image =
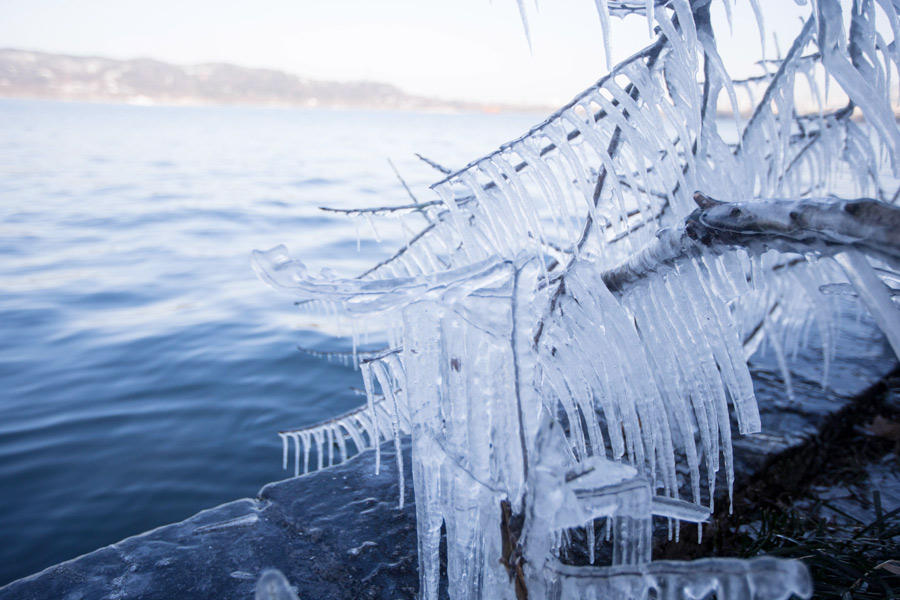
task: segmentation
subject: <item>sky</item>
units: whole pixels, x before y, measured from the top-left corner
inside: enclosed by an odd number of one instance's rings
[[[178,64],[218,62],[281,70],[314,79],[345,81],[366,80],[393,83],[408,93],[445,99],[553,106],[563,104],[606,72],[601,29],[594,0],[524,0],[532,39],[529,47],[516,0],[262,0],[251,3],[225,0],[0,0],[0,47],[122,59],[151,58]],[[720,49],[727,63],[748,65],[759,56],[760,37],[748,0],[736,0],[733,35],[729,37],[721,2],[714,3],[714,17],[722,23]],[[799,24],[798,16],[809,10],[788,0],[759,0],[766,14],[768,56],[776,54],[772,32],[778,33],[785,50]],[[612,63],[625,58],[648,43],[647,21],[635,16],[626,20],[612,19]]]

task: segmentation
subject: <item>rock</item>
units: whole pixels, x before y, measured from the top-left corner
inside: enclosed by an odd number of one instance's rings
[[[398,510],[399,490],[392,442],[383,447],[381,472],[376,476],[374,452],[364,453],[337,467],[266,485],[255,499],[242,499],[207,510],[184,521],[155,529],[58,565],[0,588],[0,600],[50,599],[83,600],[253,598],[258,578],[268,569],[281,570],[300,599],[414,598],[418,588],[414,498],[408,485],[405,508]],[[405,481],[413,481],[409,471]],[[405,465],[412,464],[407,455]],[[409,453],[408,442],[403,451]]]

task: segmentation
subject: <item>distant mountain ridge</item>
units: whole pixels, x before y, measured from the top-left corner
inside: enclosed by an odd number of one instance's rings
[[[540,108],[482,104],[459,101],[447,101],[410,95],[390,84],[371,82],[333,82],[310,79],[275,70],[242,67],[230,64],[214,63],[187,66],[171,64],[151,59],[118,60],[98,57],[81,57],[11,49],[0,49],[0,97],[32,98],[116,102],[143,104],[206,105],[212,104],[315,107],[474,112],[489,112],[534,110]]]

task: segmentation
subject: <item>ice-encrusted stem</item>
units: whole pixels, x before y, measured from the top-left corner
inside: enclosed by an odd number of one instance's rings
[[[252,255],[252,266],[262,280],[273,288],[285,290],[304,298],[317,299],[340,303],[348,313],[373,315],[390,311],[427,296],[451,291],[464,296],[475,286],[484,285],[485,279],[505,277],[502,258],[492,257],[454,269],[411,277],[399,277],[387,280],[368,280],[310,275],[302,262],[290,258],[285,246],[279,245],[267,251],[254,251]]]
[[[661,230],[653,241],[630,257],[626,262],[604,273],[602,277],[610,291],[617,291],[651,274],[681,258],[704,248],[717,251],[740,247],[759,252],[769,249],[801,254],[816,253],[827,255],[839,254],[848,248],[856,248],[864,252],[900,258],[900,208],[872,199],[841,200],[827,199],[775,199],[746,202],[718,202],[698,193],[698,201],[706,204],[707,208],[698,208],[677,228]]]

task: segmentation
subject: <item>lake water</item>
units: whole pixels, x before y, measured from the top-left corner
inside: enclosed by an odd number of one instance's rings
[[[342,350],[351,347],[348,339],[332,340],[315,320],[298,313],[291,298],[268,289],[252,274],[249,252],[283,243],[315,269],[327,265],[349,276],[393,253],[401,233],[387,229],[380,244],[365,229],[358,249],[355,221],[319,211],[317,206],[361,207],[409,203],[409,199],[386,160],[391,158],[421,201],[434,198],[426,188],[441,175],[414,157],[415,151],[455,168],[529,129],[542,115],[440,115],[283,109],[152,107],[0,100],[0,585],[81,554],[229,500],[254,495],[264,483],[282,478],[280,429],[315,423],[362,403],[350,387],[360,385],[354,370],[300,353],[295,346]]]

